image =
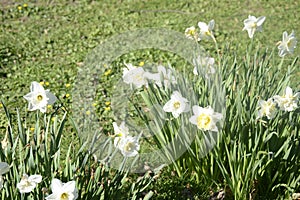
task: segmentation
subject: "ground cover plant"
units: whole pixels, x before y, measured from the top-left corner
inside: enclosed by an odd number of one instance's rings
[[[297,199],[300,195],[299,146],[300,120],[299,97],[299,69],[297,41],[299,37],[298,12],[299,3],[294,1],[284,2],[275,1],[269,2],[253,1],[249,2],[147,1],[79,1],[17,2],[1,1],[0,77],[1,86],[0,137],[1,141],[0,168],[1,199],[249,199]],[[140,33],[144,30],[149,31],[136,36],[137,43],[124,40],[113,44],[121,51],[129,43],[133,48],[106,63],[105,52],[111,52],[109,48],[101,49],[105,42],[124,33]],[[160,40],[156,40],[155,33],[173,48],[159,48]],[[157,45],[143,41],[143,37],[147,39],[152,38]],[[87,84],[80,85],[81,77],[87,77]],[[181,51],[176,51],[180,47],[189,47]],[[170,33],[177,37],[165,38]],[[92,101],[86,101],[93,94]]]

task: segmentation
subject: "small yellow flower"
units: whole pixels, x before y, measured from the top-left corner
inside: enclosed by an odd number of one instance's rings
[[[90,110],[86,111],[86,115],[90,115],[92,113],[89,111]]]
[[[41,85],[43,86],[45,83],[44,81],[41,81],[40,84]]]
[[[67,98],[71,97],[70,96],[70,94],[68,93],[64,96]]]
[[[109,107],[105,107],[105,109],[104,107],[105,111],[110,111],[112,109]]]
[[[105,69],[106,68],[109,66],[106,64],[103,65]]]
[[[111,71],[113,70],[109,69],[105,71],[104,75],[107,76],[111,74],[113,72]]]
[[[72,85],[68,83],[64,86],[67,88],[68,88]]]
[[[95,107],[97,106],[97,103],[95,103],[91,104]]]
[[[49,86],[50,83],[49,82],[45,82],[45,85],[48,86]]]
[[[51,120],[53,123],[56,119],[56,117],[52,117]]]
[[[32,132],[36,129],[33,127],[31,127],[30,130]]]
[[[108,106],[112,103],[109,101],[108,101],[104,103],[106,104],[104,105]]]
[[[24,8],[28,7],[28,6],[25,2],[23,5]]]
[[[52,107],[52,105],[47,105],[47,109],[51,109]]]
[[[139,64],[140,67],[144,66],[144,64],[145,64],[142,60]]]
[[[0,102],[0,108],[4,107],[3,106],[2,102],[1,104]]]
[[[19,6],[17,7],[20,12],[22,10],[22,6]]]

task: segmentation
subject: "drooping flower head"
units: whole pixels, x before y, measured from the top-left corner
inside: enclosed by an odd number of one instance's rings
[[[174,117],[177,118],[178,118],[181,113],[189,111],[189,107],[188,100],[181,95],[178,91],[174,91],[171,96],[171,99],[163,106],[163,110],[166,112],[171,112]]]
[[[244,26],[243,31],[246,30],[247,30],[249,38],[253,38],[253,36],[256,31],[260,31],[261,33],[262,29],[262,25],[264,22],[266,18],[267,17],[263,16],[257,18],[254,16],[249,15],[247,20],[246,18],[244,21]]]
[[[282,41],[279,42],[279,47],[278,45],[279,52],[279,56],[282,57],[283,57],[288,54],[292,54],[293,53],[295,48],[296,48],[297,40],[295,36],[294,30],[289,36],[287,32],[286,32],[287,31],[283,32]]]
[[[298,108],[298,104],[297,106],[300,96],[300,92],[298,92],[294,94],[293,93],[292,89],[289,87],[287,87],[285,91],[285,94],[281,96],[277,95],[274,96],[274,99],[277,103],[280,109],[281,110],[290,112],[293,111]]]
[[[52,104],[58,99],[48,90],[45,90],[42,85],[35,81],[31,83],[30,92],[23,97],[29,102],[28,110],[29,108],[29,111],[39,110],[44,113],[46,112],[47,106],[47,105]]]
[[[207,24],[203,22],[198,22],[198,25],[200,29],[199,38],[201,40],[207,39],[211,39],[214,38],[213,34],[212,30],[213,31],[215,23],[214,20],[212,20]]]
[[[66,183],[62,183],[59,179],[53,179],[51,185],[52,194],[51,194],[44,199],[49,200],[76,200],[78,197],[78,192],[76,188],[75,181],[70,181]]]
[[[30,193],[37,185],[39,183],[42,181],[42,176],[40,175],[32,175],[28,177],[28,175],[27,174],[23,174],[21,181],[17,184],[17,188],[19,189],[20,193]]]
[[[265,116],[269,119],[270,119],[274,118],[277,112],[277,109],[276,104],[273,100],[273,98],[271,98],[266,101],[262,100],[258,100],[260,101],[258,102],[260,107],[260,111],[259,109],[257,119],[260,118],[264,117]]]
[[[195,124],[198,128],[198,129],[206,131],[208,130],[217,132],[218,130],[217,125],[216,125],[218,121],[220,121],[222,118],[223,117],[221,113],[214,112],[214,110],[209,106],[205,108],[195,105],[192,109],[194,115],[188,120],[193,124]]]

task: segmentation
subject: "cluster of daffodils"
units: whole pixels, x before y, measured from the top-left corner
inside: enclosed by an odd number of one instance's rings
[[[204,22],[198,22],[199,31],[193,26],[188,28],[185,30],[185,34],[187,38],[192,39],[198,41],[209,39],[214,39],[212,40],[216,41],[212,32],[214,28],[215,23],[213,19],[207,24]],[[284,31],[282,36],[282,40],[277,43],[278,44],[279,56],[283,57],[288,54],[292,54],[293,53],[297,43],[297,39],[296,39],[294,31],[293,31],[289,35],[287,31]],[[257,18],[255,16],[249,15],[247,19],[244,20],[244,26],[242,30],[246,30],[248,34],[249,38],[253,38],[256,31],[257,32],[262,32],[262,26],[266,19],[266,17],[265,16],[261,16]]]
[[[119,127],[116,122],[113,122],[114,136],[114,146],[121,151],[121,152],[124,157],[133,157],[137,155],[140,148],[139,141],[139,137],[137,136],[131,136],[129,133],[129,129],[126,127],[125,122],[122,122]]]
[[[190,123],[196,125],[198,129],[205,131],[213,131],[218,132],[218,129],[217,124],[222,118],[223,117],[221,113],[219,113],[215,112],[213,108],[210,107],[212,106],[208,106],[204,108],[197,105],[192,106],[193,115],[189,119]],[[171,112],[174,118],[178,118],[180,114],[186,112],[190,111],[190,106],[187,99],[183,97],[182,96],[178,91],[174,91],[171,96],[171,99],[163,106],[163,110],[166,112]]]
[[[295,110],[298,108],[298,104],[300,96],[300,92],[298,92],[294,94],[293,93],[292,89],[288,86],[285,90],[285,95],[284,93],[281,97],[280,95],[276,95],[266,101],[264,100],[259,100],[259,105],[260,109],[258,113],[257,119],[261,118],[265,116],[269,119],[273,119],[276,115],[279,109],[280,110],[290,112]]]
[[[137,67],[132,65],[131,63],[127,64],[125,63],[126,68],[123,68],[123,76],[122,76],[124,83],[133,85],[137,88],[141,88],[143,86],[147,87],[150,80],[160,87],[164,86],[168,88],[171,84],[175,84],[176,82],[174,75],[173,77],[171,68],[165,68],[165,67],[161,65],[157,66],[157,73],[153,73],[146,71],[141,67]]]
[[[29,102],[28,110],[31,111],[39,110],[43,113],[45,113],[47,108],[47,105],[51,105],[52,104],[57,100],[56,96],[52,94],[49,90],[45,90],[43,86],[39,83],[34,81],[34,82],[31,83],[30,92],[23,97]]]
[[[197,41],[211,39],[215,40],[213,33],[214,26],[215,24],[214,20],[211,20],[208,24],[204,22],[198,22],[199,31],[193,26],[190,27],[185,30],[185,34],[187,38],[192,39]]]

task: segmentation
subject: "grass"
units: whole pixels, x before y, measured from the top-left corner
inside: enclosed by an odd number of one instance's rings
[[[237,51],[237,54],[244,53],[250,41],[246,32],[242,32],[243,22],[249,14],[257,16],[263,15],[267,18],[263,27],[263,32],[256,35],[254,40],[262,45],[259,47],[272,49],[276,47],[276,43],[281,40],[283,31],[290,31],[294,30],[299,39],[300,28],[298,24],[300,18],[299,11],[300,3],[296,1],[235,1],[173,1],[162,1],[158,0],[148,1],[129,0],[125,1],[108,0],[96,1],[74,1],[50,0],[46,2],[26,1],[16,1],[12,3],[8,1],[1,1],[0,42],[0,73],[1,97],[5,102],[12,115],[16,116],[15,108],[19,108],[20,112],[26,114],[26,104],[22,96],[28,93],[30,81],[39,81],[44,82],[44,87],[54,92],[61,102],[68,110],[72,111],[72,101],[78,101],[72,98],[72,90],[77,76],[78,68],[82,67],[86,57],[93,49],[112,36],[128,31],[154,27],[161,27],[184,33],[184,29],[192,25],[196,26],[198,21],[203,21],[207,22],[214,18],[216,23],[215,34],[221,49],[225,49],[226,44],[230,44],[230,51]],[[111,89],[115,81],[119,78],[122,65],[124,61],[137,65],[141,62],[150,63],[168,62],[181,63],[181,59],[167,52],[150,49],[138,51],[120,57],[110,66],[103,66],[112,71],[106,76],[99,74],[100,81],[95,104],[102,126],[108,135],[111,131],[112,113],[106,103],[111,101]],[[172,178],[168,179],[170,172],[166,171],[155,185],[149,187],[156,191],[156,199],[175,199],[179,196],[168,189],[167,185],[172,185],[181,192],[188,190],[183,185],[190,185],[191,190],[198,190],[199,186],[194,180],[187,177],[183,180]],[[63,148],[67,151],[70,134],[75,141],[74,131],[69,124],[65,135],[61,136]],[[7,121],[4,113],[1,109],[0,114],[0,136],[3,138],[6,131]],[[300,70],[298,66],[293,78],[294,87],[300,89],[299,80]],[[214,46],[205,41],[202,45],[213,55],[215,54]],[[193,192],[195,198],[204,198],[208,196],[207,191]],[[295,56],[299,55],[300,49],[296,47]],[[294,57],[286,57],[290,63]],[[203,187],[209,187],[204,182]],[[28,126],[34,127],[34,123]],[[70,88],[65,86],[71,84]],[[185,196],[181,198],[189,198]]]

